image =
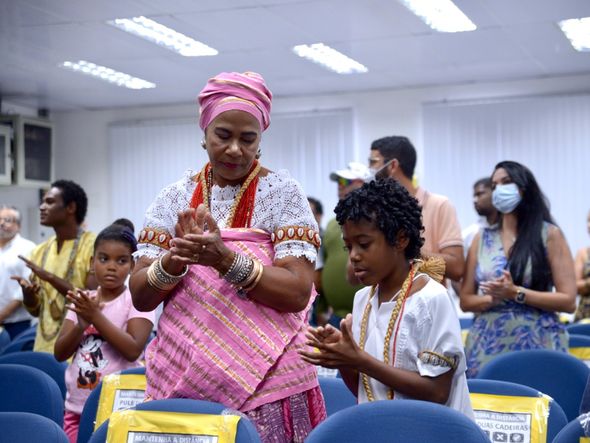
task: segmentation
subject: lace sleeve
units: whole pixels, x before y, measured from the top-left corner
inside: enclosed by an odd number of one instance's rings
[[[292,179],[285,184],[281,210],[277,229],[283,228],[294,227],[304,228],[308,232],[312,232],[319,233],[318,227],[312,213],[307,199],[299,183]],[[275,245],[275,258],[278,259],[288,256],[303,257],[307,258],[310,262],[314,263],[317,257],[317,248],[311,241],[293,240],[286,240]]]
[[[181,180],[165,187],[157,196],[147,209],[145,216],[143,228],[139,236],[138,250],[133,255],[136,260],[140,257],[156,258],[163,254],[168,248],[168,240],[174,236],[174,228],[177,221],[178,213],[189,207],[189,200],[195,185],[191,178],[193,174],[189,169]]]

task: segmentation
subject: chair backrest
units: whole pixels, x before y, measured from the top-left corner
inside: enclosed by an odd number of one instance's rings
[[[13,336],[13,341],[18,340],[25,337],[34,339],[36,335],[37,329],[37,325],[35,325],[29,327],[18,334],[14,337]]]
[[[566,328],[569,334],[584,335],[590,336],[590,323],[576,323],[574,324],[568,325]]]
[[[87,443],[90,439],[95,429],[95,422],[102,385],[102,381],[92,391],[86,401],[83,408],[80,419],[77,439],[77,443]]]
[[[96,427],[97,413],[104,383],[100,382],[94,390],[90,394],[85,404],[81,415],[78,434],[77,443],[87,443]],[[125,387],[125,379],[127,375],[145,375],[145,367],[125,369],[119,373],[119,385],[122,383]],[[120,408],[115,403],[115,398],[116,392],[111,392],[108,399],[102,398],[103,403],[108,401],[110,411]],[[114,391],[117,387],[109,385],[109,389]],[[108,418],[108,414],[101,414],[104,419]],[[108,384],[112,377],[108,377],[107,382]],[[103,421],[101,417],[101,422]]]
[[[0,356],[0,364],[19,364],[37,368],[49,375],[57,384],[62,394],[62,398],[65,399],[66,392],[65,377],[65,372],[67,368],[67,363],[57,361],[54,356],[48,353],[29,351],[25,351],[21,352],[15,352]]]
[[[341,378],[318,377],[319,383],[325,402],[327,415],[329,416],[343,409],[357,405],[357,400],[345,384]]]
[[[506,441],[534,441],[550,443],[560,430],[566,425],[568,421],[562,408],[556,401],[549,399],[536,389],[519,384],[497,380],[475,379],[469,379],[468,384],[476,421],[481,428],[492,437],[496,423],[501,422],[504,417],[506,424],[506,430],[499,430],[506,435]],[[548,415],[540,413],[546,404]],[[523,428],[519,427],[524,423],[528,424]],[[515,425],[511,432],[510,425]],[[536,439],[530,436],[536,434]],[[545,439],[540,438],[545,434]],[[498,436],[501,442],[502,436]],[[531,420],[530,425],[527,420]],[[530,431],[530,435],[526,436]]]
[[[552,443],[579,443],[582,437],[588,436],[586,430],[590,431],[589,427],[590,425],[590,414],[584,414],[571,421],[559,432],[555,438]]]
[[[569,422],[578,416],[582,397],[590,371],[586,365],[576,358],[566,353],[549,350],[522,350],[499,355],[483,366],[477,377],[481,379],[489,379],[507,381],[520,384],[534,388],[541,392],[550,396],[563,408]]]
[[[189,413],[198,414],[209,414],[216,415],[223,414],[229,410],[223,405],[218,403],[199,400],[185,399],[166,399],[146,402],[137,405],[134,409],[141,411],[152,411]],[[237,426],[236,443],[260,443],[260,438],[253,423],[243,416],[239,421]],[[100,426],[91,437],[88,443],[102,443],[106,442],[108,432],[109,420]],[[130,410],[125,413],[132,413]]]
[[[574,334],[569,334],[569,353],[582,361],[588,366],[590,366],[590,335]]]
[[[60,426],[53,421],[40,415],[26,412],[0,412],[0,428],[1,430],[0,441],[14,443],[36,443],[40,442],[47,443],[69,443],[68,437]]]
[[[8,346],[11,340],[10,336],[7,331],[3,328],[0,327],[0,353]]]
[[[448,407],[436,403],[413,400],[384,400],[365,403],[342,410],[331,416],[317,426],[306,439],[306,443],[361,442],[369,443],[394,441],[398,443],[430,442],[447,443],[469,442],[474,443],[489,443],[489,439],[476,423],[460,412]]]
[[[32,367],[12,364],[1,364],[0,369],[0,412],[29,412],[44,416],[56,422],[61,428],[63,424],[64,406],[62,395],[56,383],[51,377],[40,370]]]
[[[31,351],[34,346],[35,336],[24,336],[20,338],[16,338],[9,343],[0,354],[0,355],[4,355],[15,352],[26,351]]]

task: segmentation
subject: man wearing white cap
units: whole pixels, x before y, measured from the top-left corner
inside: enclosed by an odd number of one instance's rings
[[[322,272],[322,290],[327,303],[333,311],[328,323],[338,327],[342,318],[351,313],[355,294],[362,286],[353,286],[346,280],[348,259],[348,254],[344,247],[340,226],[334,217],[328,224],[323,237],[322,244],[324,256],[324,264]],[[371,177],[368,167],[362,163],[350,162],[348,168],[336,171],[330,174],[330,179],[338,183],[338,197],[340,201],[350,192],[362,186],[365,181]]]

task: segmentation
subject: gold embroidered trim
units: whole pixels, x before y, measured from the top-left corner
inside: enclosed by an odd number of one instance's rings
[[[310,243],[317,248],[320,248],[321,242],[319,232],[310,228],[301,226],[288,226],[279,228],[271,234],[271,241],[275,246],[280,243],[286,241],[302,241]]]
[[[140,233],[138,243],[143,243],[152,244],[167,250],[171,248],[170,241],[173,239],[169,232],[165,231],[158,230],[150,228],[144,228]]]
[[[452,368],[453,370],[457,368],[459,358],[456,356],[446,356],[442,354],[432,351],[423,351],[419,353],[418,357],[423,363],[428,364],[435,366],[448,367]]]

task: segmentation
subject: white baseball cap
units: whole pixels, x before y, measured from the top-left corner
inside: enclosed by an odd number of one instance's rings
[[[357,162],[350,162],[347,169],[338,170],[330,174],[330,180],[336,181],[340,178],[351,180],[366,180],[371,177],[371,173],[369,169],[365,164]]]

